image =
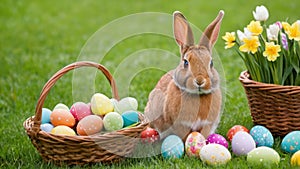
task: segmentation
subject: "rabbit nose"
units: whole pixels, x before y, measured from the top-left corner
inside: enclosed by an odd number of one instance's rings
[[[205,86],[206,80],[207,79],[202,79],[201,81],[196,79],[195,78],[195,82],[197,86],[201,88]]]

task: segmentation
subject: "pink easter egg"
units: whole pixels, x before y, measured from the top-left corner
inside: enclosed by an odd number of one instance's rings
[[[227,148],[228,148],[228,143],[226,139],[221,135],[217,134],[212,134],[208,136],[207,139],[208,144],[210,144],[214,143],[222,145]]]
[[[90,109],[89,105],[82,102],[78,102],[74,103],[71,107],[70,111],[72,115],[73,115],[77,122],[78,121],[79,121],[85,117],[92,114]]]

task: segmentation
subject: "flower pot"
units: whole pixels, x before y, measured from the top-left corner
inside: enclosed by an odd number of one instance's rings
[[[271,84],[262,83],[251,80],[249,73],[245,71],[240,74],[239,79],[243,86],[245,90],[247,96],[248,102],[250,108],[252,119],[255,125],[262,125],[268,128],[274,136],[284,136],[290,132],[296,130],[300,130],[300,86],[286,86]]]

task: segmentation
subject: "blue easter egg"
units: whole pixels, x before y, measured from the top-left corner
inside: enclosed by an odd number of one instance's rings
[[[136,111],[127,111],[123,113],[122,112],[122,117],[124,122],[124,126],[122,127],[126,127],[136,123],[139,121],[138,114]]]
[[[184,145],[180,137],[179,137],[175,135],[169,135],[163,142],[161,148],[161,152],[163,157],[167,159],[174,158],[181,158],[184,153]]]
[[[47,108],[42,108],[42,115],[41,122],[42,124],[49,123],[50,123],[50,116],[52,112],[52,111]]]
[[[282,150],[284,150],[286,152],[290,153],[294,153],[298,151],[299,149],[300,151],[300,131],[295,131],[291,132],[284,137],[282,141],[281,146]]]
[[[45,123],[40,125],[40,129],[46,132],[49,132],[49,134],[54,127],[52,124],[48,123]]]
[[[263,146],[272,147],[274,143],[274,139],[270,131],[265,127],[260,125],[258,125],[254,126],[250,131],[250,134],[253,138],[257,146],[258,147]]]

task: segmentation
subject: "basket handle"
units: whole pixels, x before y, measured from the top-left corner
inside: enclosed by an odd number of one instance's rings
[[[84,61],[79,61],[68,65],[57,72],[52,76],[44,86],[42,90],[36,106],[35,114],[34,119],[33,118],[34,124],[33,129],[35,133],[38,133],[40,129],[42,110],[44,103],[45,100],[51,88],[53,87],[57,80],[58,80],[65,74],[71,70],[82,67],[94,67],[98,69],[105,75],[111,86],[112,90],[112,94],[115,99],[119,100],[119,98],[117,89],[114,78],[113,77],[109,71],[102,65],[94,62]]]

